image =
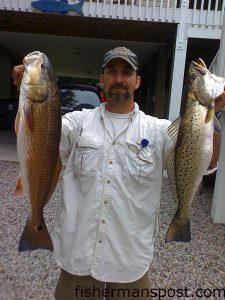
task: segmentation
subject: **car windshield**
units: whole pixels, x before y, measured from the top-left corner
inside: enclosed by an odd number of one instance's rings
[[[61,102],[63,106],[67,107],[71,107],[73,108],[81,104],[87,104],[91,105],[95,107],[100,105],[100,100],[98,96],[95,92],[89,91],[79,90],[61,89],[60,92]]]

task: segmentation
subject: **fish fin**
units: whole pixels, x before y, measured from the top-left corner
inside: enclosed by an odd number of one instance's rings
[[[222,130],[220,123],[216,116],[214,114],[214,132],[217,134],[221,134]]]
[[[191,238],[190,223],[190,219],[188,218],[186,222],[180,222],[180,218],[177,217],[177,214],[176,214],[173,219],[168,229],[166,236],[165,242],[168,243],[173,241],[180,242],[190,242]]]
[[[214,107],[209,107],[211,108],[208,108],[205,120],[206,125],[207,124],[212,120],[215,115],[214,114]]]
[[[18,134],[19,125],[20,117],[20,112],[18,111],[16,115],[15,122],[15,132],[17,136]]]
[[[51,239],[45,223],[44,219],[40,220],[39,224],[33,225],[29,219],[28,219],[25,226],[19,242],[19,252],[27,251],[31,251],[37,249],[44,249],[48,250],[53,251],[53,247]]]
[[[51,186],[47,199],[50,200],[51,197],[55,189],[58,182],[58,179],[61,171],[62,165],[61,159],[59,154],[58,153],[58,157],[55,171]]]
[[[175,167],[175,151],[173,151],[169,156],[166,162],[166,166],[169,182],[172,195],[174,202],[175,200],[177,204],[179,200],[176,187]]]
[[[72,6],[74,7],[73,8],[79,15],[84,16],[82,9],[84,2],[83,0],[81,1],[80,1]]]
[[[20,175],[19,175],[17,179],[16,187],[15,190],[14,194],[17,196],[24,196],[24,187],[22,179]]]
[[[31,105],[27,105],[25,106],[24,107],[24,112],[25,124],[27,128],[31,131],[33,131],[33,122],[32,113],[32,109]]]
[[[179,117],[175,120],[174,120],[168,128],[167,130],[168,132],[169,137],[173,139],[175,143],[177,139],[177,138],[180,125],[181,119],[181,117]]]

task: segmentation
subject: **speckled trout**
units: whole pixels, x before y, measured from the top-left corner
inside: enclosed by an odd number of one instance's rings
[[[20,88],[19,107],[15,123],[15,130],[17,134],[17,147],[20,169],[20,173],[17,182],[15,193],[17,195],[25,194],[29,201],[29,209],[28,218],[19,243],[19,251],[33,250],[39,248],[44,249],[53,250],[52,242],[43,217],[43,208],[52,196],[57,183],[61,168],[61,162],[59,154],[59,147],[61,131],[61,118],[60,101],[58,89],[52,67],[50,62],[45,54],[37,51],[27,55],[23,60],[25,68]]]
[[[173,198],[177,199],[178,203],[178,209],[170,225],[166,235],[166,242],[177,241],[189,242],[191,239],[189,210],[196,191],[201,181],[203,176],[206,172],[212,156],[213,146],[213,131],[215,127],[217,131],[220,131],[220,126],[217,120],[214,116],[214,99],[218,96],[223,93],[225,82],[224,78],[218,77],[210,73],[202,60],[198,58],[197,62],[192,62],[188,70],[187,81],[187,91],[184,106],[184,112],[180,118],[170,125],[168,132],[172,138],[177,138],[174,152],[168,157],[167,166],[168,176],[172,192]]]

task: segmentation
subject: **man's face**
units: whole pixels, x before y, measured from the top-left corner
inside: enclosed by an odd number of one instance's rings
[[[108,101],[123,102],[133,100],[134,95],[134,91],[140,86],[140,77],[137,75],[135,70],[124,60],[119,58],[115,58],[108,62],[105,66],[103,74],[101,74],[100,79],[101,84],[105,93],[106,99]]]

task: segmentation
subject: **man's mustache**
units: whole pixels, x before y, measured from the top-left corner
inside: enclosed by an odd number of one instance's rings
[[[110,91],[114,89],[123,89],[127,90],[127,86],[123,84],[116,83],[115,85],[114,83],[114,85],[110,87]]]

